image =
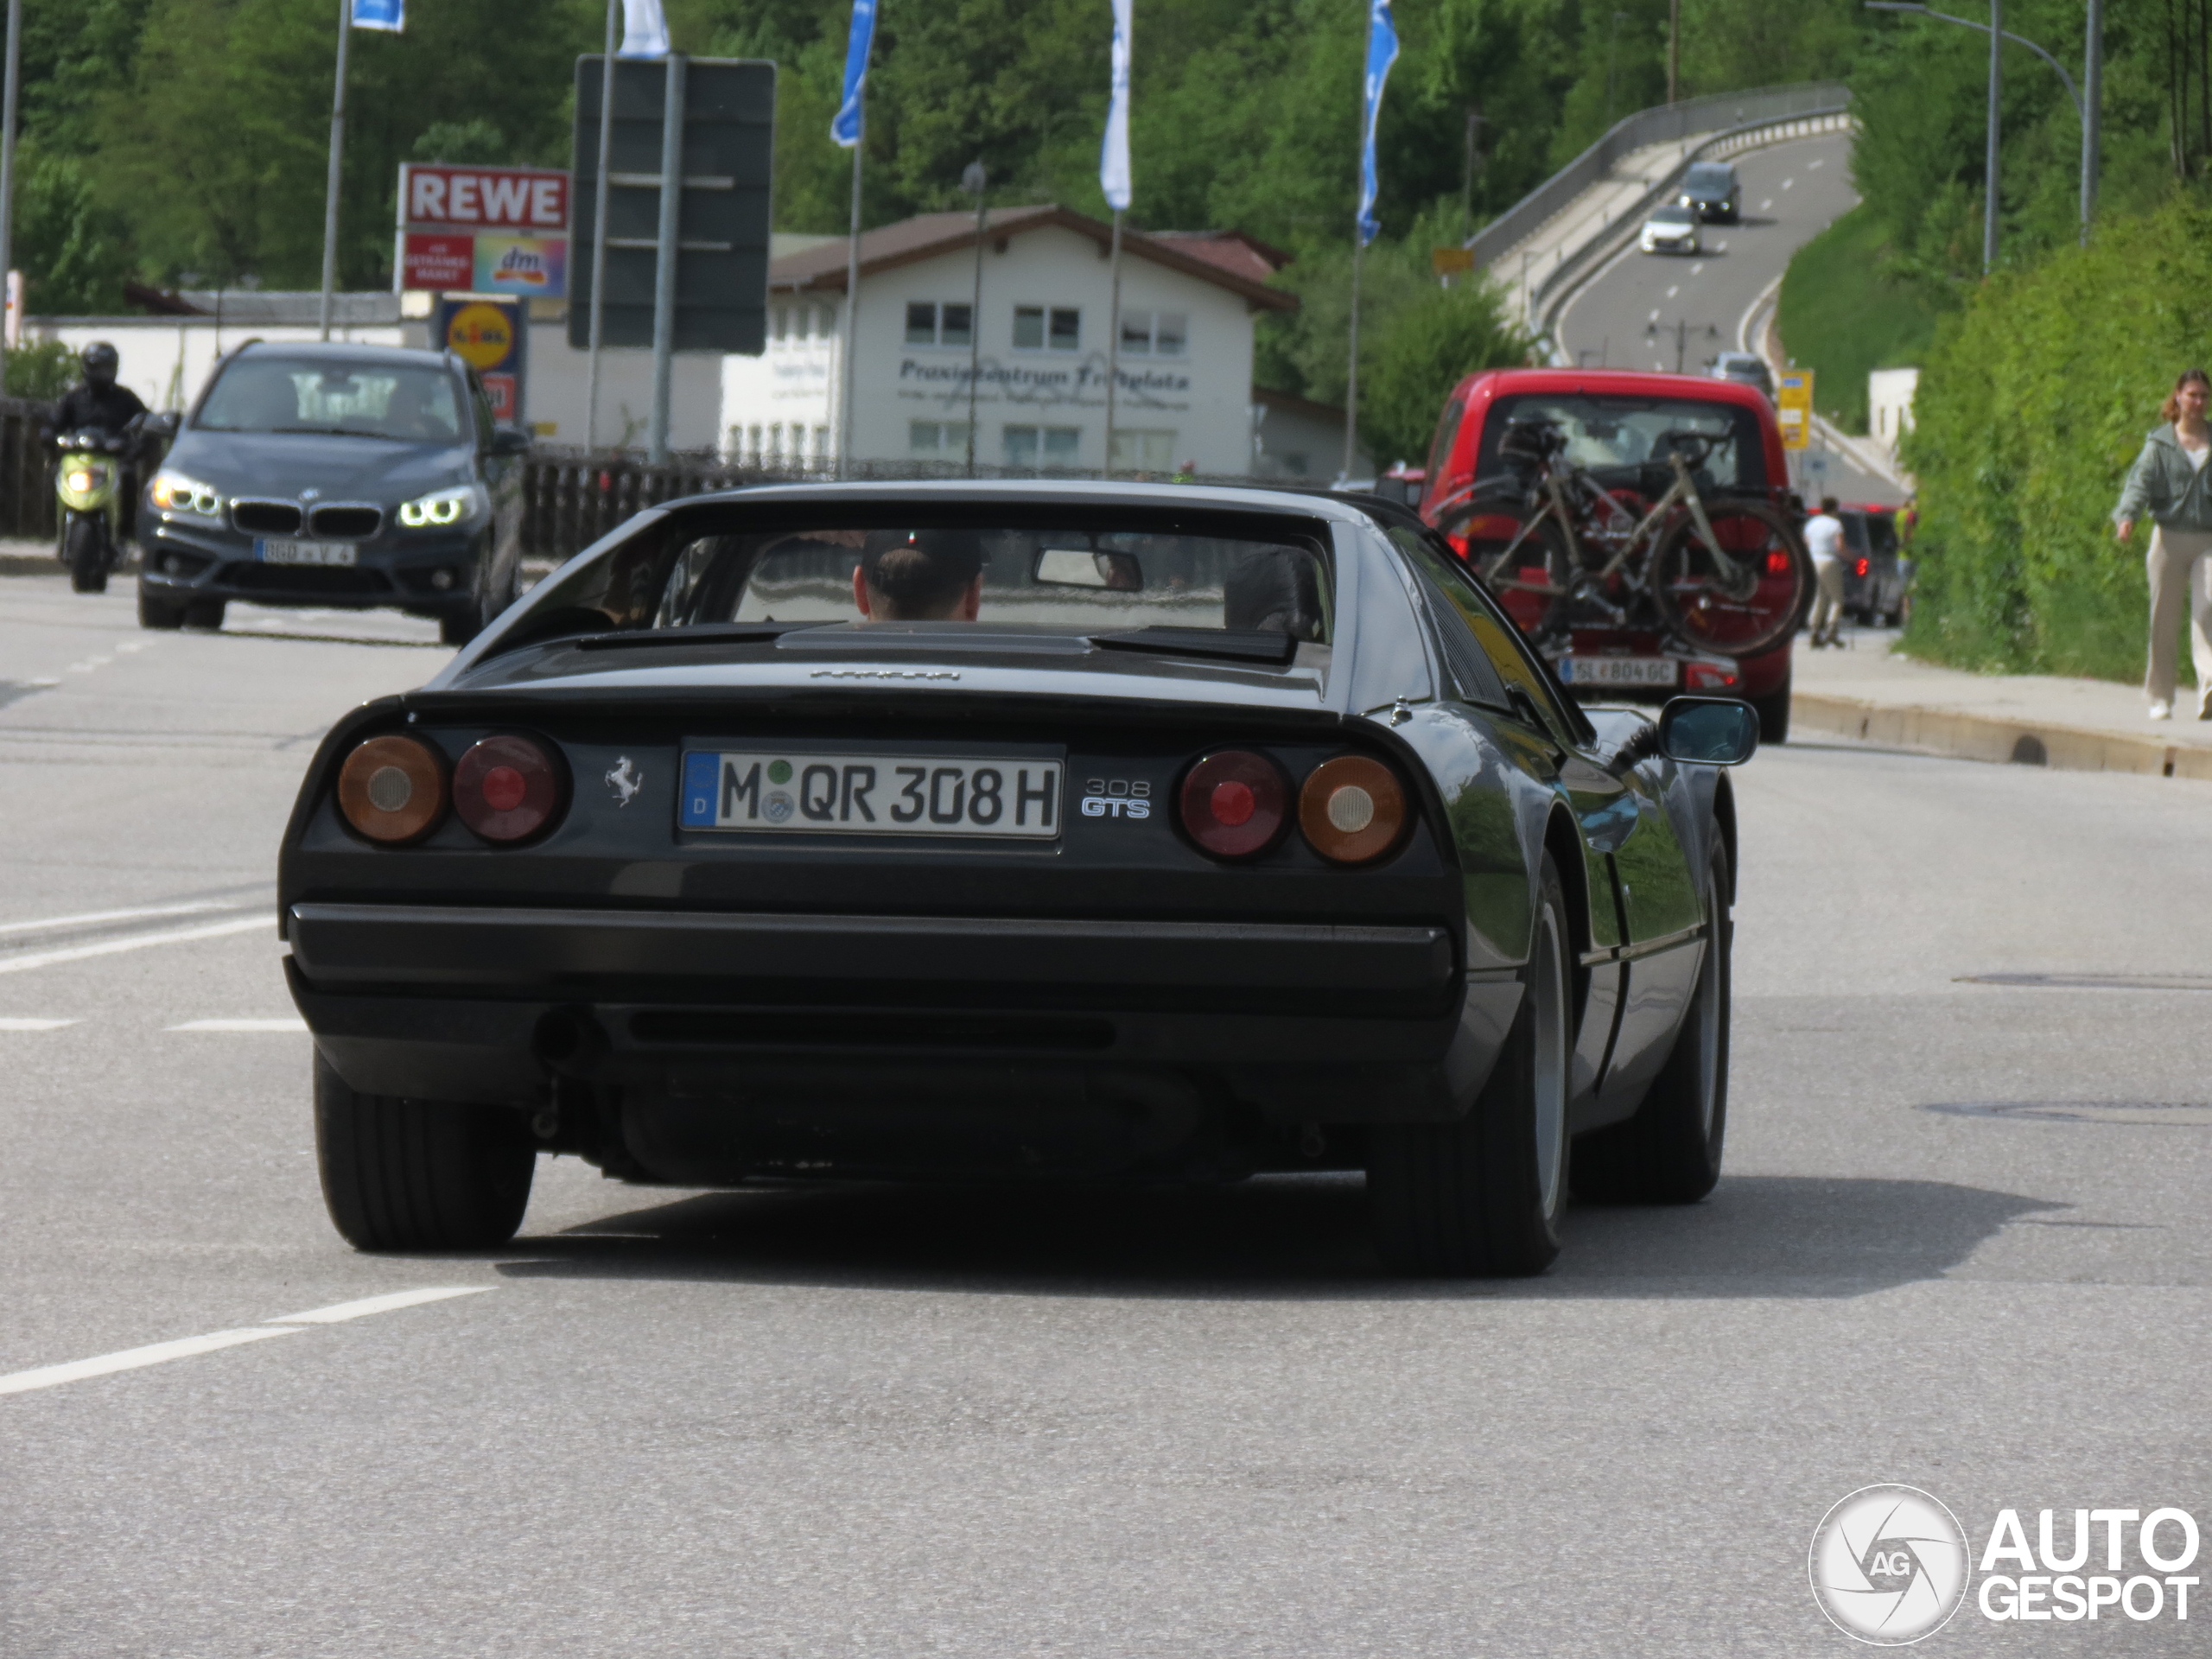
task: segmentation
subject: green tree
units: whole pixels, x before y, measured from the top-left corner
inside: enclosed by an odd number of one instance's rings
[[[1448,289],[1432,287],[1416,299],[1398,308],[1385,324],[1361,373],[1360,429],[1370,453],[1385,467],[1395,459],[1421,465],[1450,390],[1465,375],[1482,369],[1527,363],[1535,343],[1505,320],[1498,293],[1491,285],[1477,280]]]

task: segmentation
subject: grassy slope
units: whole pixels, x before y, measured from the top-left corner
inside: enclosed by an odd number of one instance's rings
[[[1932,342],[1936,315],[1914,291],[1881,280],[1877,274],[1885,237],[1868,209],[1863,206],[1847,213],[1796,252],[1780,289],[1777,325],[1785,352],[1797,365],[1815,373],[1815,401],[1821,412],[1847,433],[1863,434],[1868,429],[1867,374],[1875,368],[1918,365]]]

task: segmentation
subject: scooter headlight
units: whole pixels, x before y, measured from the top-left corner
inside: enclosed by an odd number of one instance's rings
[[[64,482],[67,489],[78,493],[88,493],[107,483],[107,470],[103,467],[93,466],[72,469],[65,474]]]
[[[488,496],[480,486],[473,484],[434,493],[407,502],[397,510],[399,524],[409,528],[442,528],[476,521],[488,508]]]
[[[167,512],[191,513],[203,518],[219,518],[223,507],[219,492],[212,486],[166,468],[156,474],[150,488],[151,498],[158,509]]]

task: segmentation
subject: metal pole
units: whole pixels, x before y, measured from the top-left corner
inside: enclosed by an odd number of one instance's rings
[[[1345,440],[1339,483],[1351,480],[1356,462],[1357,416],[1357,413],[1360,282],[1363,243],[1356,223],[1354,256],[1352,260],[1349,337],[1348,376],[1345,407]]]
[[[865,85],[863,81],[858,115],[858,130],[853,149],[847,289],[842,343],[839,440],[839,475],[854,476],[854,410],[862,200],[861,195],[862,158],[865,143]]]
[[[986,229],[986,174],[980,160],[969,169],[975,179],[977,202],[974,273],[970,317],[971,360],[969,389],[969,416],[967,425],[966,474],[972,478],[976,474],[977,447],[977,397],[980,367],[981,308],[980,304],[983,249]]]
[[[1113,214],[1110,264],[1109,335],[1105,433],[1105,473],[1110,478],[1114,469],[1114,443],[1116,413],[1118,372],[1118,347],[1121,333],[1121,273],[1122,212],[1117,209]]]
[[[1679,92],[1681,10],[1680,0],[1669,0],[1669,12],[1667,102],[1670,106],[1677,102]]]
[[[12,268],[12,215],[14,185],[14,163],[18,105],[22,0],[8,0],[3,84],[0,82],[0,291],[5,291],[21,306],[28,296],[16,296],[7,279]],[[0,355],[0,394],[4,394],[6,383],[4,355]],[[22,316],[15,317],[17,341],[22,340]]]
[[[334,294],[336,278],[341,165],[352,0],[340,0],[338,42],[333,109],[328,149],[324,236],[319,313],[321,338],[326,341],[330,338]],[[13,57],[13,29],[9,50]]]
[[[650,460],[662,465],[669,460],[671,383],[675,333],[684,136],[685,54],[673,51],[667,57],[658,234],[653,336],[652,394]]]
[[[2082,92],[2082,151],[2080,194],[2080,235],[2082,245],[2087,245],[2095,210],[2100,161],[2103,0],[2088,0],[2083,78]]]
[[[2000,112],[2002,22],[2000,0],[1990,0],[1990,49],[1988,71],[1986,149],[1986,193],[1984,238],[1984,275],[1993,272],[1998,256],[2000,171]]]
[[[596,448],[597,420],[610,181],[612,123],[614,94],[617,6],[620,0],[607,0],[594,199],[588,349],[587,410],[585,431],[587,451]]]

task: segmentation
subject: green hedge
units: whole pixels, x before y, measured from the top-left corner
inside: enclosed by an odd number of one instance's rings
[[[1888,233],[1864,204],[1840,216],[1828,228],[1801,247],[1789,264],[1779,291],[1777,326],[1784,349],[1797,366],[1814,370],[1817,410],[1847,433],[1864,434],[1868,430],[1868,372],[1922,364],[1933,338],[1937,313],[1928,302],[1925,288],[1886,278],[1880,272],[1889,255]]]
[[[2179,371],[2212,360],[2212,209],[2183,200],[2148,215],[2106,224],[2089,249],[2065,249],[2028,273],[1995,276],[1977,290],[1961,312],[1942,321],[1916,395],[1916,426],[1902,457],[1920,483],[1919,573],[1906,648],[1918,655],[1968,668],[2137,679],[2142,672],[2146,594],[2144,528],[2127,549],[2114,543],[2107,521],[2124,476]]]

